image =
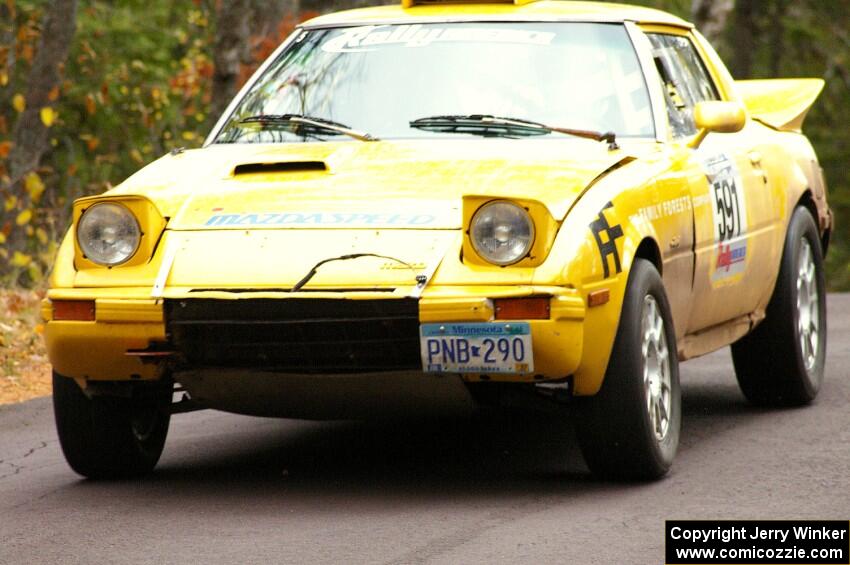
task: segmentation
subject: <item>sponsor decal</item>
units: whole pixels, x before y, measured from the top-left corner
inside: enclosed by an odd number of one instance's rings
[[[740,174],[732,158],[724,153],[707,157],[703,164],[709,186],[709,200],[712,207],[716,259],[712,275],[712,282],[718,282],[742,273],[746,270],[747,254],[747,219],[744,189]]]
[[[631,218],[632,223],[638,219],[643,219],[649,221],[653,221],[689,211],[692,209],[691,200],[688,195],[677,198],[661,202],[640,208]]]
[[[427,226],[434,223],[437,218],[434,214],[348,213],[295,212],[281,213],[266,213],[254,213],[214,214],[205,221],[204,226],[217,227],[293,226],[301,227],[342,225],[347,226]]]
[[[610,226],[608,221],[604,214],[605,210],[613,207],[613,203],[609,201],[598,214],[598,218],[591,223],[589,227],[594,236],[599,251],[605,278],[610,277],[610,270],[608,257],[612,255],[615,271],[618,275],[622,270],[620,259],[616,243],[616,239],[624,236],[621,225]]]
[[[743,271],[745,265],[747,250],[746,240],[741,240],[736,242],[727,244],[720,243],[715,268],[715,278],[727,276],[731,274],[735,274]]]
[[[533,45],[549,45],[555,37],[555,33],[532,30],[505,28],[501,26],[491,28],[450,26],[446,27],[439,27],[431,25],[412,24],[408,25],[388,26],[384,25],[355,27],[322,44],[322,51],[335,53],[371,51],[385,46],[394,45],[413,48],[427,46],[436,42],[515,43]]]

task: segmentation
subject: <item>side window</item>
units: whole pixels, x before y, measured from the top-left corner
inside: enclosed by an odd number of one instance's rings
[[[690,136],[696,133],[693,115],[694,106],[699,102],[709,100],[720,100],[717,91],[691,41],[687,37],[663,34],[647,34],[653,49],[653,57],[663,84],[668,114],[674,137]]]

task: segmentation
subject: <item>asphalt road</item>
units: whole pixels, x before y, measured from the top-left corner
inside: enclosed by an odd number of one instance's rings
[[[249,418],[207,411],[175,416],[158,472],[144,480],[97,483],[79,479],[64,463],[54,431],[49,398],[0,408],[0,563],[463,563],[662,563],[664,519],[767,518],[850,519],[850,295],[829,296],[829,350],[826,382],[814,406],[772,411],[748,407],[737,387],[727,349],[683,365],[684,411],[683,441],[671,475],[657,483],[629,485],[599,482],[589,477],[569,427],[557,419],[506,415],[453,422],[411,422],[391,424],[319,423]]]

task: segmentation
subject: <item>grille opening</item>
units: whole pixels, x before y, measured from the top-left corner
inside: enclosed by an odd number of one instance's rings
[[[234,169],[233,176],[245,175],[250,174],[300,172],[305,172],[316,171],[325,172],[328,170],[326,164],[321,161],[290,161],[288,162],[262,163],[252,163],[237,165]]]
[[[166,321],[171,342],[178,354],[179,363],[188,368],[254,368],[271,371],[299,373],[352,373],[420,369],[418,303],[414,298],[377,300],[316,299],[246,299],[232,300],[198,299],[166,301]]]

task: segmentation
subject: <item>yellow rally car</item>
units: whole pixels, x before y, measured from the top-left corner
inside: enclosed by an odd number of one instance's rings
[[[91,478],[151,471],[161,454],[171,413],[199,406],[262,416],[334,419],[410,413],[425,407],[465,407],[527,393],[550,403],[571,399],[581,449],[591,470],[603,477],[652,478],[665,474],[680,441],[681,409],[678,363],[730,344],[740,387],[751,402],[763,405],[804,404],[815,398],[823,378],[826,334],[823,258],[832,226],[821,168],[800,126],[824,83],[815,79],[734,81],[707,41],[690,24],[663,12],[626,6],[561,1],[469,3],[459,0],[405,0],[402,5],[360,9],[319,17],[300,26],[245,85],[199,150],[173,151],[104,195],[80,199],[74,205],[73,224],[59,252],[43,312],[54,379],[55,414],[61,444],[71,468]],[[172,406],[174,391],[186,391]]]

